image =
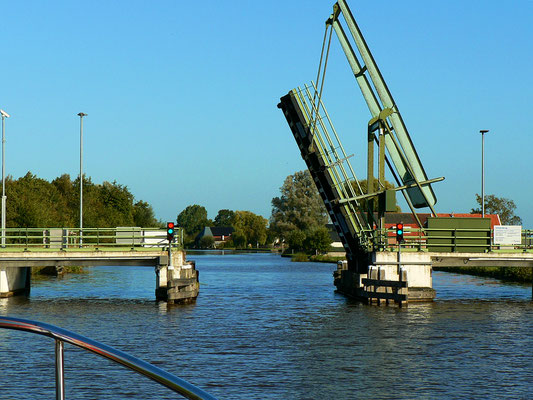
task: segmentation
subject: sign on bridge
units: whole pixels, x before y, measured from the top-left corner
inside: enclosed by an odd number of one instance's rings
[[[522,226],[514,226],[498,225],[494,225],[494,232],[493,243],[496,245],[521,245],[521,238]]]

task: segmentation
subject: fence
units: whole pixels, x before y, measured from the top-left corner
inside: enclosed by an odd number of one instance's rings
[[[28,250],[34,248],[64,250],[85,248],[103,250],[110,248],[124,247],[133,248],[164,248],[169,246],[165,229],[155,228],[122,227],[115,228],[85,228],[81,230],[77,228],[6,228],[5,235],[5,250],[21,249]],[[183,244],[183,232],[182,228],[177,228],[172,247],[182,248]]]
[[[533,249],[533,230],[522,230],[520,244],[504,245],[494,244],[493,239],[493,229],[472,229],[418,228],[404,227],[404,241],[402,244],[402,249],[413,249],[421,251],[442,252],[475,252],[504,251],[527,251]],[[397,251],[398,245],[396,238],[395,229],[392,228],[374,231],[374,249]]]

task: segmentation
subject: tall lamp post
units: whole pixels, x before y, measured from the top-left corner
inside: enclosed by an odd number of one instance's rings
[[[485,215],[485,187],[484,166],[484,134],[490,131],[488,130],[480,130],[480,132],[482,136],[482,190],[481,188],[482,194],[482,216],[484,219]]]
[[[83,241],[82,237],[83,221],[83,117],[89,115],[82,112],[77,114],[80,118],[80,218],[79,222],[80,226],[79,239],[79,247],[82,247],[82,243]]]
[[[5,118],[9,118],[11,116],[3,110],[0,109],[0,111],[2,122],[2,193],[1,210],[2,214],[1,219],[1,247],[3,248],[5,247],[6,225],[6,202],[7,198],[5,194]]]

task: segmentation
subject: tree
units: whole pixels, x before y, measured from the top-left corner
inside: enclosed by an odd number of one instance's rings
[[[296,172],[294,175],[289,175],[280,189],[281,196],[272,199],[272,214],[270,220],[271,228],[282,238],[286,238],[289,232],[296,230],[300,230],[304,231],[316,227],[325,225],[328,221],[328,216],[323,202],[308,170]]]
[[[73,182],[68,174],[64,174],[50,182],[39,178],[30,172],[15,181],[9,175],[6,180],[6,190],[10,199],[7,203],[7,217],[6,226],[11,227],[73,227],[79,225],[80,189],[80,181],[78,177]],[[104,182],[100,185],[92,182],[90,177],[84,177],[83,184],[83,206],[84,228],[131,226],[135,223],[134,213],[138,218],[143,212],[145,222],[153,215],[153,211],[148,203],[140,201],[133,205],[134,197],[126,186],[116,183]]]
[[[233,245],[237,248],[242,248],[246,246],[247,242],[246,243],[246,238],[244,234],[238,231],[235,231],[232,235],[232,239]]]
[[[521,225],[522,221],[520,217],[515,215],[516,206],[513,200],[497,197],[491,194],[485,196],[485,214],[498,214],[503,225]],[[480,207],[471,210],[472,214],[482,214],[482,196],[476,193],[476,201]]]
[[[133,209],[133,213],[134,225],[140,227],[154,227],[159,225],[159,223],[155,217],[155,215],[152,206],[148,203],[141,200],[134,204]]]
[[[249,211],[235,211],[234,225],[235,231],[245,237],[245,243],[253,246],[264,245],[267,238],[267,225],[268,221],[263,217],[255,214]],[[235,236],[234,232],[233,236]]]
[[[209,249],[214,247],[214,243],[215,243],[213,236],[209,235],[206,235],[201,238],[199,242],[199,247],[203,249]]]
[[[177,216],[177,220],[178,226],[182,227],[187,235],[192,236],[198,234],[205,226],[209,226],[211,221],[207,220],[207,210],[202,206],[194,204],[188,206]]]
[[[227,209],[223,209],[219,210],[217,215],[214,220],[214,226],[221,227],[230,227],[234,225],[235,216],[235,212],[231,210]]]
[[[290,248],[297,251],[305,249],[304,248],[304,242],[306,239],[306,235],[303,231],[296,229],[293,230],[288,232],[286,236],[286,239],[288,244]]]
[[[133,203],[134,197],[129,191],[126,186],[117,183],[116,181],[110,182],[105,181],[95,189],[93,195],[97,199],[93,199],[96,210],[87,210],[92,211],[93,217],[98,222],[92,223],[95,225],[100,225],[116,227],[117,226],[132,226],[134,222],[133,217]],[[89,194],[88,198],[90,199],[91,192],[88,190]],[[85,190],[85,181],[84,183],[84,192]]]
[[[54,226],[61,219],[61,215],[56,203],[60,200],[61,196],[57,188],[45,180],[38,178],[29,171],[25,176],[14,181],[9,177],[6,181],[6,191],[9,197],[7,204],[6,214],[7,218],[6,222],[6,226],[11,227],[47,227]]]
[[[306,238],[304,242],[304,247],[306,251],[311,252],[315,252],[315,254],[321,253],[325,253],[328,251],[332,241],[329,231],[326,227],[317,227],[306,233]]]

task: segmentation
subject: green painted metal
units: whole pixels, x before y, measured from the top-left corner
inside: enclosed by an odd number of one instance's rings
[[[437,215],[433,207],[437,201],[430,184],[445,178],[428,179],[395,103],[345,0],[339,0],[334,6],[332,15],[327,21],[317,78],[317,85],[298,87],[281,98],[278,107],[282,109],[301,152],[347,253],[350,265],[361,265],[361,272],[365,272],[367,252],[384,247],[386,238],[383,234],[384,223],[382,211],[375,219],[375,210],[370,209],[373,202],[366,202],[369,209],[362,209],[361,200],[379,196],[385,192],[385,164],[389,167],[398,185],[396,189],[401,191],[419,224],[422,228],[414,208],[429,207],[433,215]],[[322,101],[322,96],[331,39],[334,30],[371,113],[371,118],[368,125],[367,192],[363,192],[340,140]],[[375,142],[378,146],[378,165],[377,178],[374,173]],[[392,209],[390,198],[396,196],[392,192],[385,195],[385,203]],[[359,257],[356,263],[350,263],[351,256]],[[343,24],[348,27],[351,38],[346,35]],[[341,15],[344,21],[341,25]]]
[[[515,245],[492,245],[493,231],[488,223],[484,222],[479,223],[480,228],[473,227],[466,222],[466,227],[461,224],[445,221],[449,219],[459,220],[464,218],[441,218],[443,220],[435,225],[442,225],[446,227],[414,228],[407,226],[405,228],[404,240],[401,251],[411,251],[434,252],[441,253],[445,252],[456,253],[478,253],[482,252],[509,253],[529,253],[533,252],[533,230],[522,230],[522,243]],[[376,232],[375,238],[386,238],[386,246],[382,246],[382,250],[389,251],[398,251],[399,247],[396,241],[394,228],[388,228]],[[437,222],[440,218],[433,218]]]
[[[349,259],[355,259],[365,255],[373,241],[373,233],[372,226],[363,214],[359,212],[359,201],[340,202],[345,199],[363,195],[362,189],[349,160],[352,156],[347,155],[340,141],[336,131],[323,104],[317,94],[317,87],[313,85],[294,89],[280,99],[278,107],[282,109],[304,159],[314,180],[332,221],[336,227]]]
[[[427,221],[429,233],[427,240],[428,251],[451,252],[455,251],[468,252],[481,252],[490,251],[491,247],[491,222],[490,218],[475,218],[431,217]]]
[[[339,201],[357,193],[352,182],[356,182],[358,188],[361,194],[363,192],[361,188],[338,136],[326,110],[324,105],[321,101],[318,106],[312,103],[312,97],[313,93],[307,85],[302,89],[298,88],[298,91],[292,91],[296,96],[298,103],[304,112],[305,119],[305,123],[312,138],[313,148],[309,151],[317,151],[327,172],[328,177],[336,194],[335,200]],[[353,233],[359,237],[365,242],[371,238],[366,238],[366,232],[370,231],[370,225],[358,214],[358,208],[351,204],[345,204],[343,207],[343,214],[348,223],[349,228],[353,229]],[[317,118],[313,121],[313,115],[319,115],[322,111],[324,118]],[[316,93],[316,86],[312,83],[314,91]],[[331,129],[332,134],[328,133]]]
[[[335,31],[371,113],[372,117],[371,123],[377,119],[382,119],[387,130],[385,137],[385,143],[390,157],[399,177],[404,185],[416,184],[406,191],[415,208],[427,207],[431,208],[433,214],[437,215],[432,207],[436,204],[437,199],[430,185],[424,187],[418,183],[428,179],[399,111],[359,28],[345,0],[339,0],[334,6],[334,12],[326,23],[332,26]],[[340,15],[343,16],[361,57],[362,63],[358,58],[339,20]]]
[[[396,212],[396,198],[395,194],[396,192],[392,190],[384,190],[379,197],[380,213],[391,212]]]
[[[50,249],[55,251],[60,250],[72,250],[79,251],[84,249],[89,251],[100,250],[134,249],[139,250],[143,249],[168,248],[168,243],[165,230],[158,228],[120,227],[116,228],[85,228],[81,231],[77,228],[6,228],[5,240],[6,248],[0,248],[0,252],[5,251],[9,252],[18,249],[27,251],[34,250]],[[172,244],[172,248],[183,248],[183,228],[177,228],[175,240]],[[83,241],[83,245],[80,249],[80,237]]]

